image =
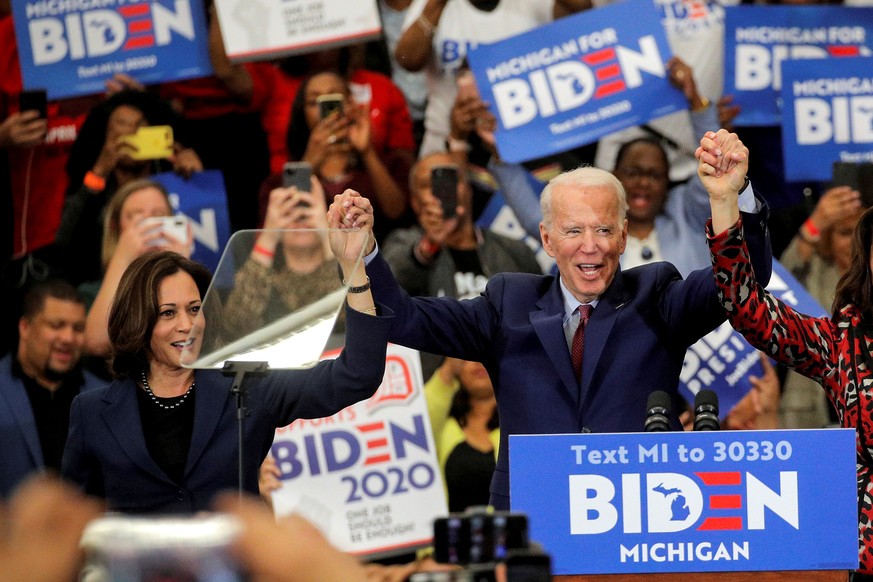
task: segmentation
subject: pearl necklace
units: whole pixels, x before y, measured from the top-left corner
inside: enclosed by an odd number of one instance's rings
[[[148,383],[145,370],[142,373],[142,378],[143,388],[155,404],[164,409],[170,410],[178,407],[185,402],[187,398],[195,387],[195,382],[193,382],[184,395],[182,395],[180,400],[171,405],[162,404],[154,394]]]

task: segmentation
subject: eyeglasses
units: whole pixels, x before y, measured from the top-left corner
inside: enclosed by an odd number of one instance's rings
[[[666,182],[669,176],[665,173],[650,169],[646,169],[634,166],[617,168],[616,174],[627,179],[634,180],[638,180],[643,178],[647,178],[652,181],[659,182]]]

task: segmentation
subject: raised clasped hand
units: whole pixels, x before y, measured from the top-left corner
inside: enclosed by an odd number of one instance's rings
[[[343,266],[354,266],[361,254],[371,252],[373,241],[373,228],[374,222],[373,209],[370,200],[362,196],[354,190],[348,189],[342,194],[336,196],[327,213],[328,228],[332,229],[330,236],[330,246],[334,255]]]

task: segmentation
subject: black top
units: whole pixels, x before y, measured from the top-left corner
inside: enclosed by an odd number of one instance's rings
[[[185,400],[175,408],[163,408],[153,401],[150,395],[138,386],[137,395],[141,422],[147,448],[153,460],[175,483],[182,484],[193,432],[194,414],[196,392],[194,388],[188,395],[170,398],[157,398],[158,402],[168,407]]]
[[[26,375],[16,356],[12,364],[12,374],[22,380],[31,406],[43,456],[45,467],[59,471],[69,428],[70,409],[73,400],[79,393],[85,379],[80,369],[76,368],[63,378],[59,387],[52,391],[39,384],[36,380]]]
[[[454,448],[447,458],[445,468],[445,475],[449,501],[449,512],[462,512],[471,506],[477,506],[488,505],[490,496],[489,491],[492,475],[496,465],[493,449],[485,452],[479,450],[472,447],[466,442],[462,442]]]

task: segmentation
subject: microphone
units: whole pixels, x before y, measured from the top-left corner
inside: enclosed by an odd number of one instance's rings
[[[695,397],[694,410],[694,419],[693,430],[698,431],[710,431],[719,430],[720,426],[719,417],[718,396],[711,390],[705,389],[698,392]]]
[[[666,432],[671,430],[669,418],[671,411],[671,398],[666,392],[658,390],[651,393],[648,398],[645,425],[645,432]]]

